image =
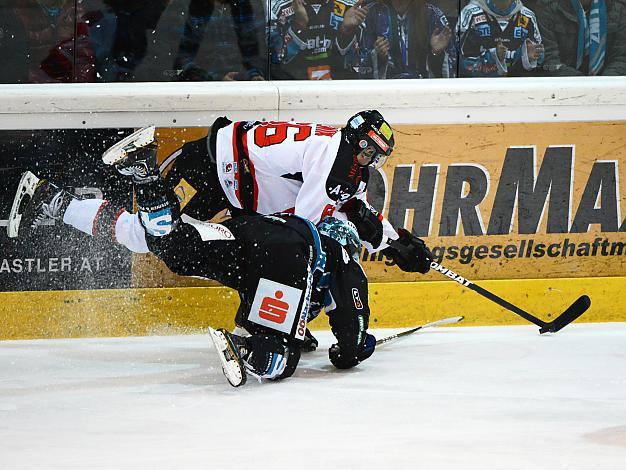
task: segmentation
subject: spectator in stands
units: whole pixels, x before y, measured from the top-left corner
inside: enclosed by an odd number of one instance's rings
[[[362,0],[352,4],[352,0],[320,0],[314,3],[309,0],[276,0],[271,2],[270,25],[271,70],[272,78],[285,79],[305,79],[316,80],[346,78],[354,78],[345,64],[345,57],[352,51],[368,11]]]
[[[454,77],[456,73],[456,51],[452,31],[444,14],[439,8],[423,0],[383,0],[371,4],[366,19],[359,52],[359,75],[364,78],[413,78]]]
[[[262,2],[257,0],[240,0],[236,1],[218,0],[190,0],[188,13],[174,65],[174,70],[179,70],[179,80],[263,80],[267,75],[267,71],[264,42],[265,26],[265,15]],[[199,65],[196,59],[206,33],[210,27],[210,44],[203,45],[203,56],[210,70]]]
[[[109,74],[114,81],[133,81],[135,78],[134,74],[135,70],[145,57],[148,45],[147,38],[147,32],[155,29],[163,12],[171,0],[104,0],[105,4],[112,10],[116,17],[117,24],[111,52],[112,62]]]
[[[12,0],[11,4],[0,7],[0,50],[2,53],[3,67],[0,67],[0,83],[7,83],[11,84],[28,82],[28,62],[26,59],[28,56],[28,46],[26,32],[21,22],[14,12],[14,7],[18,0]]]
[[[472,0],[461,12],[458,25],[460,58],[459,69],[459,76],[472,77],[520,76],[527,75],[543,62],[543,44],[535,16],[532,10],[525,7],[520,0]]]
[[[626,75],[626,3],[618,0],[569,0],[557,1],[546,0],[539,2],[538,19],[544,41],[546,58],[543,69],[547,75]]]
[[[32,83],[65,82],[91,82],[95,80],[95,60],[89,40],[89,33],[88,26],[81,20],[82,6],[80,2],[76,3],[72,0],[25,0],[19,2],[18,6],[13,7],[13,11],[21,22],[27,40],[28,54],[22,59],[29,62],[28,81]]]

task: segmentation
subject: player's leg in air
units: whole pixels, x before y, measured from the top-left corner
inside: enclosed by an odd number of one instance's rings
[[[139,130],[117,143],[104,153],[103,159],[106,164],[114,165],[120,173],[132,179],[138,192],[145,195],[160,194],[165,187],[168,200],[178,200],[179,210],[201,220],[208,220],[227,206],[217,179],[214,160],[207,148],[207,138],[187,143],[158,166],[156,158],[157,144],[154,138],[155,127],[148,127]],[[101,199],[81,199],[51,182],[39,178],[31,172],[27,172],[22,176],[14,201],[8,227],[8,237],[25,236],[50,220],[60,220],[87,234],[114,240],[134,252],[143,253],[150,251],[145,239],[144,224],[151,230],[168,231],[167,218],[161,219],[150,198],[142,197],[141,201],[152,205],[145,207],[143,219],[136,213],[132,213]]]

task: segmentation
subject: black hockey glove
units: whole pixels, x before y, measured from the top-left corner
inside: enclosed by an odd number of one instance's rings
[[[429,271],[433,256],[422,240],[404,229],[398,229],[399,238],[396,240],[389,240],[389,246],[383,250],[383,253],[394,261],[400,269],[406,272],[418,272],[424,274]]]
[[[380,214],[374,209],[366,204],[361,200],[353,197],[341,206],[340,211],[346,213],[348,220],[355,225],[362,241],[367,241],[376,249],[382,241],[383,235],[383,227]]]
[[[370,334],[366,334],[365,340],[359,351],[355,354],[349,354],[343,353],[339,345],[340,344],[333,344],[329,350],[329,359],[334,366],[340,369],[349,369],[364,361],[372,355],[375,349],[376,343],[376,338]]]

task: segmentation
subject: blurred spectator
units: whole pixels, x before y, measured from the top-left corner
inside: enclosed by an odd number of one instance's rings
[[[154,31],[162,14],[171,0],[104,0],[116,17],[116,28],[111,53],[112,62],[107,75],[108,80],[121,81],[135,81],[134,71],[143,60],[146,54],[148,43],[146,33]]]
[[[189,9],[182,36],[174,64],[174,69],[178,71],[180,80],[263,80],[267,73],[267,60],[264,54],[265,48],[259,44],[265,40],[265,15],[262,2],[253,0],[189,0]],[[196,64],[196,56],[210,27],[209,44],[204,47],[202,56],[208,64],[210,71]]]
[[[0,50],[4,65],[0,69],[0,83],[26,83],[28,80],[28,60],[27,62],[28,50],[26,32],[21,22],[14,12],[13,7],[19,0],[13,0],[10,4],[0,7]]]
[[[83,21],[79,21],[82,11],[82,6],[79,1],[76,5],[74,0],[24,0],[12,9],[23,25],[29,53],[24,58],[29,64],[28,81],[32,83],[61,82],[90,82],[95,80],[95,59],[90,45],[88,27]]]
[[[626,75],[626,3],[618,0],[572,0],[554,1],[544,0],[539,3],[538,18],[544,40],[546,58],[543,71],[549,75]]]
[[[469,77],[523,76],[536,68],[543,60],[543,47],[541,37],[534,12],[525,7],[520,0],[472,0],[461,12],[458,25],[460,40],[460,52],[459,75]]]
[[[352,6],[352,0],[272,0],[270,21],[271,75],[273,79],[305,79],[316,80],[346,78],[354,78],[346,68],[344,58],[356,44],[357,37],[369,8],[363,5],[363,0],[359,0]]]
[[[359,70],[361,78],[413,78],[454,77],[456,73],[456,49],[451,29],[445,16],[439,8],[423,0],[383,0],[370,5],[361,42]]]

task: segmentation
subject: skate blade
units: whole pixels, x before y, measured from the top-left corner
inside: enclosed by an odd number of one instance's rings
[[[244,366],[242,362],[238,358],[225,336],[221,331],[217,331],[210,327],[209,328],[209,333],[217,352],[219,358],[222,364],[222,370],[229,383],[234,387],[237,387],[245,384],[247,378]]]
[[[102,158],[105,165],[114,165],[123,161],[127,156],[129,152],[146,146],[153,142],[154,142],[155,126],[149,126],[138,130],[112,146],[103,153]]]
[[[40,180],[40,179],[28,170],[27,172],[23,173],[16,192],[11,210],[7,227],[7,236],[10,238],[15,238],[18,236],[20,223],[22,218],[22,203],[27,195],[31,199]]]

